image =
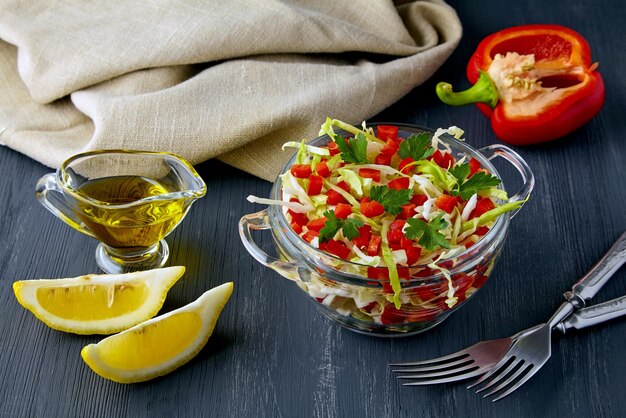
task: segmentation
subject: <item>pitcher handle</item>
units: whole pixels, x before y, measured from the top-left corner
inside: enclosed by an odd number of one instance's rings
[[[534,187],[535,183],[535,179],[531,169],[524,159],[516,152],[507,146],[499,144],[493,144],[477,150],[489,160],[498,157],[504,158],[507,161],[512,164],[514,168],[518,171],[522,178],[523,184],[518,192],[514,195],[508,198],[508,202],[513,202],[525,200],[528,198]],[[511,219],[515,216],[522,206],[511,212]]]
[[[269,222],[268,210],[265,209],[261,211],[243,216],[240,220],[238,225],[239,233],[244,246],[249,253],[261,264],[274,270],[287,279],[297,282],[301,282],[301,273],[307,268],[295,262],[286,262],[269,255],[259,247],[252,237],[251,230],[267,230],[272,228]]]
[[[84,226],[64,199],[62,190],[57,183],[55,173],[49,173],[40,178],[36,185],[36,196],[39,202],[48,210],[57,217],[73,228],[95,239],[95,236]]]

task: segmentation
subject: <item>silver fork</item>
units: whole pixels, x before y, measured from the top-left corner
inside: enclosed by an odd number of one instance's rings
[[[398,363],[390,364],[390,366],[407,367],[403,369],[395,369],[391,371],[398,373],[414,373],[407,375],[398,375],[397,379],[410,379],[414,381],[402,383],[406,386],[413,386],[446,383],[472,378],[488,372],[505,356],[511,347],[519,338],[543,326],[538,325],[507,338],[480,342],[470,347],[450,355],[420,362]],[[622,297],[582,309],[558,324],[554,328],[565,334],[570,329],[582,329],[602,323],[618,317],[626,315],[626,295]]]
[[[484,374],[502,365],[501,361],[510,349],[517,345],[520,339],[530,337],[527,341],[536,339],[539,334],[545,338],[547,328],[548,347],[550,343],[550,330],[557,324],[563,332],[570,328],[581,328],[605,321],[617,316],[609,313],[603,316],[599,313],[615,308],[615,304],[626,297],[597,306],[594,311],[598,314],[595,321],[579,320],[577,314],[561,323],[561,321],[571,315],[575,308],[583,307],[586,299],[592,298],[626,260],[626,233],[624,233],[598,263],[594,266],[573,286],[572,291],[565,294],[568,301],[563,304],[547,324],[538,325],[507,338],[480,342],[468,348],[449,355],[429,360],[405,363],[394,363],[389,366],[403,367],[407,368],[392,370],[397,373],[414,373],[409,375],[399,375],[397,379],[410,379],[414,381],[403,384],[408,386],[423,385],[452,382],[466,379]],[[494,374],[490,374],[476,383],[480,383]],[[517,377],[527,369],[523,366],[522,371],[518,372]],[[525,374],[524,378],[528,379],[531,375]],[[552,327],[547,326],[554,321]],[[519,347],[529,344],[522,343]]]
[[[505,356],[488,372],[473,384],[468,387],[468,389],[484,382],[488,381],[477,393],[490,388],[492,389],[483,396],[487,397],[502,391],[492,402],[498,401],[516,390],[538,372],[551,356],[551,336],[553,328],[570,316],[576,309],[585,305],[585,301],[595,296],[612,275],[626,262],[626,233],[623,233],[600,261],[574,285],[571,291],[564,294],[567,300],[559,308],[546,324],[541,325],[515,341]]]

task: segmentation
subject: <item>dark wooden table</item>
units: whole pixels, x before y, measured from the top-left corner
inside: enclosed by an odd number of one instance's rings
[[[467,305],[430,333],[402,339],[381,339],[357,335],[324,320],[296,286],[255,262],[243,248],[235,227],[240,216],[260,209],[244,200],[247,194],[268,195],[270,184],[211,160],[197,167],[208,186],[208,196],[197,202],[183,224],[168,238],[172,252],[171,264],[187,265],[185,278],[171,290],[163,311],[171,310],[193,300],[206,289],[233,279],[236,288],[207,347],[190,364],[163,378],[137,385],[119,385],[96,376],[79,358],[82,346],[100,339],[52,331],[17,304],[10,286],[13,280],[73,276],[98,271],[94,258],[95,242],[56,220],[36,202],[33,190],[37,178],[51,170],[11,150],[0,148],[0,407],[0,417],[140,416],[293,417],[509,416],[550,417],[573,415],[587,417],[626,416],[626,320],[618,320],[594,329],[555,338],[552,358],[532,380],[507,399],[493,405],[459,384],[404,389],[392,377],[386,364],[392,360],[426,359],[457,350],[481,340],[503,337],[546,320],[559,304],[563,292],[598,259],[626,228],[626,131],[625,78],[626,9],[616,1],[531,1],[523,2],[483,1],[451,1],[461,17],[465,33],[459,48],[431,82],[416,89],[372,121],[410,122],[431,127],[457,125],[466,129],[468,141],[477,148],[497,141],[486,120],[474,107],[448,108],[437,101],[433,92],[436,79],[465,85],[464,64],[481,38],[506,26],[528,23],[560,23],[580,31],[589,41],[607,86],[607,102],[601,113],[589,124],[561,140],[549,144],[517,149],[535,171],[537,183],[532,199],[512,222],[506,246],[490,281]],[[597,298],[603,300],[626,294],[626,270],[621,270]],[[258,237],[268,246],[269,233]]]

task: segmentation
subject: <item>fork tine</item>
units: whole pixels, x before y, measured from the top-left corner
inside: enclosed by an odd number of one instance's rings
[[[439,378],[424,380],[419,380],[412,382],[401,383],[404,386],[418,386],[435,384],[448,383],[467,379],[478,376],[486,372],[486,368],[479,368],[473,371],[469,370],[465,373],[449,375],[444,375]],[[403,376],[398,378],[408,379],[411,378],[420,379],[422,376]]]
[[[451,370],[435,371],[430,373],[422,373],[414,375],[401,375],[395,377],[400,380],[405,379],[415,379],[436,378],[463,373],[475,370],[480,367],[474,364],[475,365],[468,365],[468,367],[455,369]]]
[[[503,393],[499,395],[499,396],[492,400],[492,402],[496,402],[505,397],[516,390],[532,377],[536,372],[540,370],[542,365],[538,366],[533,364],[529,364],[525,369],[529,371],[525,375],[512,386]]]
[[[480,393],[494,385],[498,383],[507,376],[510,372],[514,370],[523,363],[523,360],[515,361],[514,356],[512,361],[500,367],[498,371],[497,376],[495,376],[488,382],[482,387],[475,392]]]
[[[489,396],[490,396],[499,391],[505,387],[514,380],[528,370],[529,366],[533,366],[529,364],[525,366],[522,364],[512,375],[503,382],[491,390],[487,393],[482,396],[485,398]]]
[[[465,389],[470,389],[476,386],[485,381],[502,369],[503,366],[511,360],[511,356],[509,355],[504,357],[487,372],[473,383]]]
[[[452,362],[441,364],[423,367],[402,369],[393,369],[392,372],[402,373],[413,372],[417,372],[440,371],[438,370],[444,371],[457,369],[475,362],[471,357],[464,357]]]
[[[465,358],[469,356],[469,353],[466,352],[469,348],[455,353],[437,358],[421,361],[414,362],[396,363],[390,363],[389,366],[395,366],[406,367],[417,366],[428,365],[447,362],[451,361],[455,361],[460,358]]]

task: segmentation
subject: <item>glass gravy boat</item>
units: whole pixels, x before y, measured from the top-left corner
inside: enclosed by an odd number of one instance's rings
[[[96,260],[100,268],[107,273],[119,273],[156,268],[165,265],[169,255],[169,247],[164,239],[182,220],[193,202],[206,194],[206,186],[191,164],[179,157],[170,153],[121,150],[103,150],[78,154],[66,160],[56,172],[43,176],[36,185],[36,196],[43,206],[74,229],[100,241],[96,251]]]

